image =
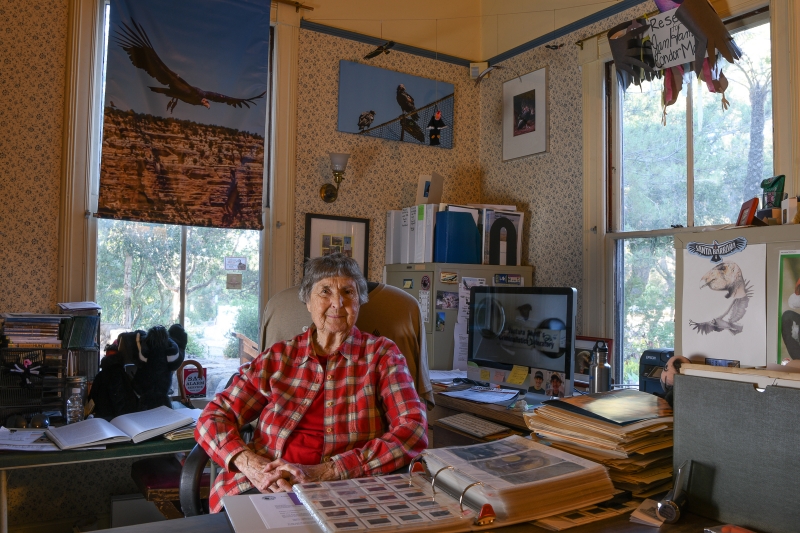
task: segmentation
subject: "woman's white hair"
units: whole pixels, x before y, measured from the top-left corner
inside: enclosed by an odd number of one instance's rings
[[[339,276],[351,278],[355,281],[358,292],[360,306],[368,302],[368,291],[366,279],[362,273],[356,260],[341,253],[332,254],[308,260],[305,264],[304,276],[299,289],[299,299],[306,304],[310,297],[313,286],[322,279]]]

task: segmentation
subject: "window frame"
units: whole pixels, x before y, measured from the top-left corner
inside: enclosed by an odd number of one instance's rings
[[[602,35],[585,40],[579,55],[583,86],[583,159],[584,181],[583,334],[615,339],[617,351],[622,345],[615,329],[615,319],[620,303],[617,299],[615,268],[618,243],[623,239],[664,236],[699,231],[696,227],[674,228],[637,232],[618,231],[619,219],[614,220],[615,213],[620,214],[619,172],[607,147],[610,136],[614,136],[614,147],[620,147],[619,129],[609,122],[608,106],[615,107],[612,89],[607,82],[605,64],[612,59],[606,36]],[[719,13],[726,18],[739,17],[768,4],[772,39],[773,127],[774,173],[792,176],[787,185],[789,195],[800,193],[800,150],[798,146],[800,118],[800,104],[797,97],[800,87],[793,87],[791,81],[800,71],[800,54],[791,55],[792,49],[800,51],[800,33],[793,25],[800,21],[800,9],[789,0],[773,0],[767,3],[744,0],[732,3],[731,11]],[[618,363],[615,371],[617,380],[621,379],[621,369]],[[614,361],[620,361],[618,352]],[[781,109],[791,112],[777,113]]]

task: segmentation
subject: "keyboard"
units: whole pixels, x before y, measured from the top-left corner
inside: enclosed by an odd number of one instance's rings
[[[466,413],[458,414],[438,419],[438,422],[446,425],[470,435],[481,438],[509,430],[509,428],[474,416]]]

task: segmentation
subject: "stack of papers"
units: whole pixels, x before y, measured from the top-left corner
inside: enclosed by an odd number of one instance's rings
[[[531,413],[524,414],[527,426],[539,437],[550,442],[554,447],[606,465],[616,488],[631,491],[635,497],[644,497],[668,490],[672,482],[673,417],[667,402],[653,395],[634,390],[619,390],[608,392],[548,401]]]
[[[449,392],[444,392],[441,394],[457,398],[473,401],[481,403],[499,403],[508,402],[516,398],[520,391],[513,389],[503,389],[488,387],[475,386],[468,389]]]

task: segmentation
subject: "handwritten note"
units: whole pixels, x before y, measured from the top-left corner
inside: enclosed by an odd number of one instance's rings
[[[529,373],[529,368],[524,366],[514,365],[510,374],[507,380],[507,382],[511,384],[522,385],[527,378]]]
[[[654,16],[648,19],[649,28],[647,32],[651,41],[656,67],[662,69],[691,62],[695,60],[695,37],[675,16],[677,8]]]

